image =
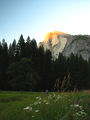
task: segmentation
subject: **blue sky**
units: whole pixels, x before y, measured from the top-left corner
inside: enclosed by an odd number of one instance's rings
[[[20,35],[23,34],[24,38],[26,39],[28,35],[29,35],[31,39],[35,38],[37,42],[38,43],[44,39],[46,33],[53,31],[58,31],[65,32],[71,34],[90,34],[90,0],[0,0],[0,40],[1,42],[4,37],[6,41],[7,42],[11,44],[14,38],[18,41]]]

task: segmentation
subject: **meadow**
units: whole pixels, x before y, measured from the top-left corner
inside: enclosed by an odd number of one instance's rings
[[[90,93],[89,91],[75,92],[49,92],[49,94],[47,95],[43,92],[12,92],[0,91],[0,120],[90,120]]]

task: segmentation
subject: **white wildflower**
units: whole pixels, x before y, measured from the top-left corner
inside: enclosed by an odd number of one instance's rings
[[[74,107],[80,107],[79,104],[75,104]]]
[[[37,105],[38,103],[39,102],[34,102],[34,105]]]
[[[41,97],[38,99],[41,100]]]
[[[62,97],[59,95],[58,94],[57,99],[60,99]]]
[[[36,113],[40,111],[41,110],[35,110]]]
[[[86,115],[88,114],[84,113],[86,112],[80,111],[81,115],[87,116]]]
[[[77,116],[81,116],[81,115],[78,111],[76,114]]]
[[[29,110],[30,107],[28,106],[23,109],[25,110]]]
[[[32,107],[28,106],[24,108],[24,110],[31,111],[32,111]]]
[[[38,104],[41,104],[41,101],[39,101]]]
[[[39,99],[39,97],[36,97],[36,99]]]
[[[38,100],[41,100],[41,97],[40,96],[35,98]]]
[[[76,108],[81,106],[78,105],[80,104],[73,104],[75,105],[71,105],[71,107],[76,107]]]
[[[51,103],[47,102],[44,104],[48,104],[47,105]]]

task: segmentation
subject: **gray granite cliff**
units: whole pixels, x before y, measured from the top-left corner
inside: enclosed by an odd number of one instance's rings
[[[40,42],[38,46],[43,46],[45,50],[48,49],[50,50],[54,59],[57,58],[58,58],[59,53],[61,53],[65,56],[69,57],[72,52],[74,55],[78,54],[76,55],[80,55],[86,60],[88,60],[90,57],[90,35],[73,35],[75,36],[67,34],[65,35],[58,35],[52,38],[53,39],[49,39],[46,41]]]

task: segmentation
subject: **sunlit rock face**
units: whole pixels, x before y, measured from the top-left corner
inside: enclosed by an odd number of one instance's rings
[[[76,55],[76,54],[81,55],[82,55],[82,57],[86,60],[88,60],[90,56],[90,36],[83,36],[85,37],[81,36],[82,37],[78,36],[75,36],[65,33],[57,31],[52,32],[48,33],[42,43],[41,41],[38,46],[43,46],[45,50],[48,49],[50,50],[54,59],[58,58],[59,53],[62,53],[63,55],[68,57],[72,53]]]
[[[51,32],[47,34],[46,34],[45,38],[42,43],[41,41],[38,46],[43,46],[45,50],[48,49],[52,52],[52,54],[53,58],[57,58],[59,53],[62,53],[64,49],[67,42],[68,37],[70,37],[72,36],[68,34],[63,32],[56,31],[52,32]]]
[[[43,42],[46,42],[51,39],[57,38],[57,36],[62,35],[67,35],[67,33],[56,31],[52,31],[54,32],[47,33]]]

